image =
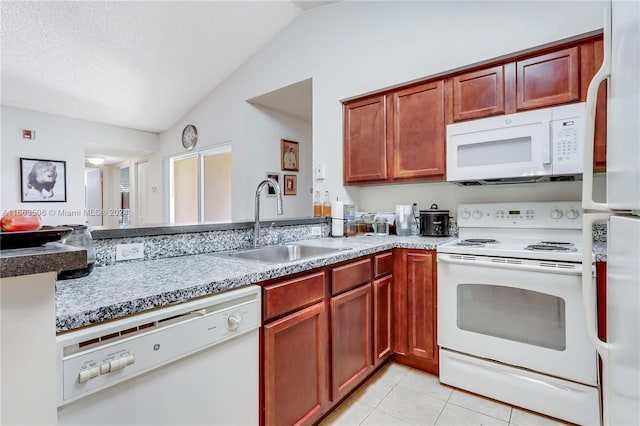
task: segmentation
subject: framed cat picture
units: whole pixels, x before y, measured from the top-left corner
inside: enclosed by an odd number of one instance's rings
[[[21,202],[66,202],[66,161],[34,159],[28,158],[20,158],[21,198]]]

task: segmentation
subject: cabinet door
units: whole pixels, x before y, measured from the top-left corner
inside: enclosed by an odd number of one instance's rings
[[[352,184],[382,181],[387,180],[387,155],[385,117],[385,96],[377,96],[344,104],[344,134],[343,153],[344,185]]]
[[[376,366],[380,364],[392,354],[392,325],[391,321],[392,315],[392,275],[373,281],[373,309],[374,363]]]
[[[390,95],[392,104],[390,116],[393,133],[392,139],[393,151],[393,167],[392,172],[394,180],[418,180],[417,178],[445,178],[445,119],[444,86],[443,81],[439,80],[397,91]]]
[[[527,59],[516,62],[517,102],[517,110],[523,110],[579,101],[580,97],[579,51],[578,46]]]
[[[416,360],[422,368],[434,374],[438,374],[437,318],[436,313],[437,299],[435,273],[435,252],[408,252],[406,260],[407,273],[408,325],[408,355]]]
[[[497,114],[504,114],[505,108],[504,71],[502,65],[490,68],[463,74],[453,77],[453,91],[454,121],[458,121],[484,117]]]
[[[335,402],[340,399],[361,382],[364,377],[372,370],[372,339],[371,284],[367,284],[336,296],[331,299],[331,340],[332,346],[331,365],[332,371],[331,400]]]
[[[265,424],[274,426],[300,424],[313,424],[322,414],[328,403],[327,366],[327,332],[325,303],[321,302],[264,326],[264,391],[265,411],[264,416]]]

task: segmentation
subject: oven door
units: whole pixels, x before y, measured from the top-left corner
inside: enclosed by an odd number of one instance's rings
[[[594,348],[590,345],[586,330],[581,291],[581,264],[438,253],[438,342],[440,347],[590,385],[597,385],[597,356]]]

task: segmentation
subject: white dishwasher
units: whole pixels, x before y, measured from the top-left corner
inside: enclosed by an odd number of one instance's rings
[[[258,334],[261,318],[261,287],[252,285],[195,300],[60,335],[57,337],[58,393],[58,425],[258,425],[258,385],[259,341]]]

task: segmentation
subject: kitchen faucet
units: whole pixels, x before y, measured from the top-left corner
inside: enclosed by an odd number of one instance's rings
[[[283,208],[282,193],[278,182],[270,178],[267,178],[260,182],[257,187],[255,197],[255,218],[254,229],[253,246],[254,248],[258,247],[258,243],[260,232],[259,212],[260,208],[260,196],[262,189],[265,185],[270,185],[274,190],[276,194],[276,200],[277,214],[282,216],[283,212]]]

